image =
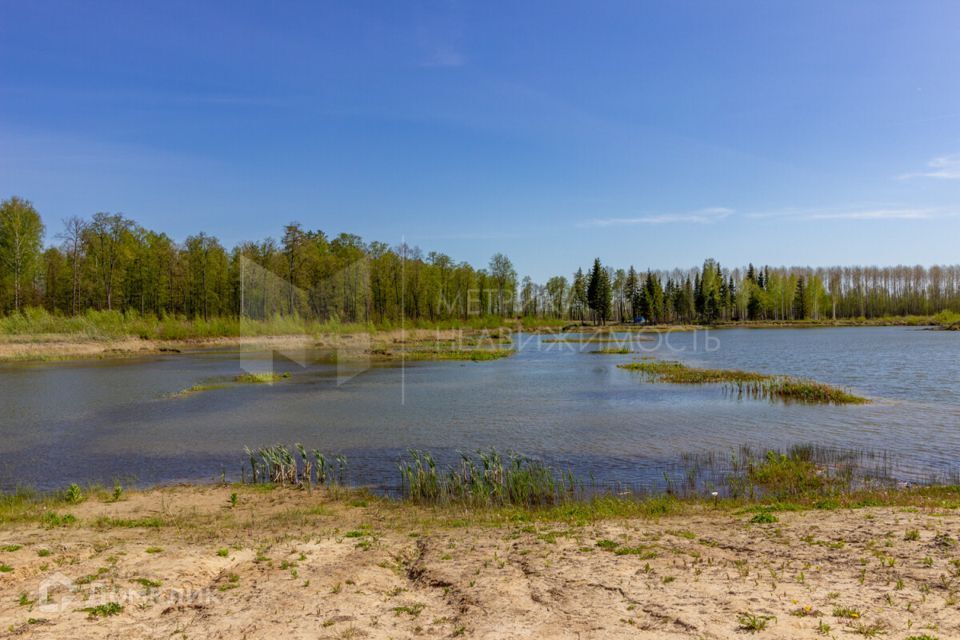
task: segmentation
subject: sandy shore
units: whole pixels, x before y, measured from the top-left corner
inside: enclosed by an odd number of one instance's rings
[[[744,638],[748,613],[766,625],[757,638],[862,637],[878,631],[897,639],[909,637],[960,638],[960,610],[957,603],[958,513],[928,509],[882,508],[778,513],[779,523],[750,524],[751,514],[691,507],[686,514],[647,519],[548,522],[416,508],[374,499],[279,489],[180,487],[131,494],[114,503],[91,497],[77,505],[56,507],[57,514],[37,523],[36,513],[11,517],[0,528],[0,634],[42,638],[616,638]]]
[[[132,337],[114,338],[85,338],[81,336],[61,334],[45,334],[0,336],[0,362],[25,361],[41,361],[101,358],[116,358],[217,348],[253,350],[320,348],[344,348],[361,350],[388,346],[404,342],[437,340],[450,341],[498,334],[498,331],[412,329],[383,331],[368,333],[319,335],[289,335],[200,338],[180,340],[155,340]]]

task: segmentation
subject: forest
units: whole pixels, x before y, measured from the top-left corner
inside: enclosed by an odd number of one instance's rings
[[[0,316],[40,308],[59,316],[72,316],[95,310],[162,318],[207,319],[221,317],[262,319],[288,315],[318,321],[392,326],[404,319],[427,322],[461,320],[476,316],[525,317],[578,321],[707,324],[740,321],[830,320],[932,315],[945,310],[960,311],[960,266],[889,266],[781,267],[748,265],[728,268],[709,258],[699,267],[667,271],[605,266],[599,258],[587,268],[539,282],[519,276],[510,258],[498,253],[484,266],[469,265],[440,252],[362,239],[346,232],[332,237],[294,222],[285,225],[279,238],[245,242],[228,249],[214,236],[200,232],[179,243],[161,231],[148,230],[123,214],[99,212],[87,218],[70,217],[52,233],[30,201],[14,196],[0,202]]]

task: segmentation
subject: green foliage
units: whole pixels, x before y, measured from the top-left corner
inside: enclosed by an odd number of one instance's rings
[[[44,228],[39,215],[30,202],[15,196],[0,202],[0,295],[0,311],[7,309],[18,311],[37,297],[31,284],[40,266],[41,251]]]
[[[497,252],[484,268],[475,267],[434,250],[428,253],[407,246],[395,247],[347,233],[332,237],[294,222],[284,225],[280,241],[245,242],[228,250],[217,238],[202,232],[191,235],[181,244],[118,213],[97,212],[88,219],[70,218],[59,234],[63,244],[43,249],[44,222],[28,200],[15,196],[0,202],[0,313],[18,313],[32,306],[51,311],[57,322],[16,321],[17,329],[0,325],[0,333],[39,333],[41,328],[70,327],[76,330],[46,332],[127,335],[167,339],[366,330],[399,326],[498,326],[521,315],[527,329],[565,319],[585,321],[589,309],[598,323],[642,317],[647,323],[710,324],[735,321],[784,322],[927,322],[936,313],[936,322],[947,328],[959,328],[960,295],[956,294],[957,267],[865,269],[861,267],[820,269],[756,267],[730,271],[709,258],[691,274],[674,275],[605,268],[597,258],[587,277],[578,268],[569,284],[565,276],[553,276],[542,286],[518,275],[510,258]],[[130,318],[119,327],[83,318],[90,309],[146,319],[142,325]]]
[[[948,330],[960,330],[960,313],[949,310],[943,310],[934,316],[932,319],[933,324]]]
[[[71,514],[60,515],[51,511],[50,513],[45,513],[41,519],[42,523],[49,528],[64,527],[75,524],[77,520],[76,517]]]

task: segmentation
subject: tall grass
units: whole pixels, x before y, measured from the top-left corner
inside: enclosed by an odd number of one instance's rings
[[[473,506],[543,506],[560,504],[576,496],[579,489],[572,473],[559,473],[541,462],[522,456],[511,454],[506,460],[495,449],[486,452],[480,451],[474,456],[462,454],[459,464],[443,468],[438,467],[430,453],[419,451],[410,451],[410,459],[399,462],[402,498],[418,503],[433,504],[463,504]]]
[[[105,311],[89,310],[76,316],[53,314],[41,308],[28,308],[0,318],[0,336],[28,336],[48,334],[58,334],[76,336],[88,339],[113,339],[127,337],[162,340],[208,339],[222,337],[255,337],[279,335],[316,335],[360,333],[399,328],[401,323],[347,323],[336,321],[319,321],[306,319],[296,315],[277,315],[262,320],[234,317],[217,317],[206,320],[173,315],[160,317],[150,314],[141,315],[136,312]],[[466,319],[432,322],[423,320],[402,322],[406,329],[497,329],[511,324],[511,320],[493,316],[481,316]]]
[[[645,489],[626,490],[622,485],[601,485],[592,479],[587,481],[568,470],[560,470],[536,459],[513,453],[505,456],[493,449],[469,454],[461,453],[457,462],[441,465],[430,452],[414,450],[398,461],[399,482],[398,495],[402,500],[424,505],[458,505],[476,508],[495,507],[556,507],[608,499],[644,499],[658,495],[676,498],[703,498],[713,491],[727,499],[744,500],[800,500],[817,505],[865,489],[889,489],[895,485],[888,456],[882,453],[838,449],[813,445],[796,445],[785,451],[768,450],[758,452],[744,445],[728,456],[716,453],[683,455],[680,468],[686,481],[678,483],[665,474],[665,485],[661,490]],[[243,473],[243,481],[311,489],[315,486],[338,487],[344,485],[347,460],[342,454],[330,459],[316,449],[309,451],[299,442],[291,449],[281,444],[252,450],[245,447],[251,473]]]
[[[281,444],[251,450],[248,446],[244,448],[250,467],[250,484],[277,484],[283,486],[291,486],[311,488],[316,485],[323,486],[344,485],[348,460],[342,455],[337,455],[334,459],[335,464],[331,463],[325,455],[316,448],[308,452],[301,443],[295,443],[293,451]],[[244,471],[242,478],[243,483],[248,480]]]
[[[933,318],[933,323],[939,327],[949,330],[960,330],[960,314],[949,310],[944,310],[937,314]]]
[[[680,496],[698,495],[715,490],[725,496],[740,499],[804,500],[819,503],[861,490],[888,489],[896,485],[892,470],[892,461],[888,453],[835,448],[809,444],[798,444],[784,451],[776,450],[757,451],[744,445],[727,456],[716,452],[682,455],[680,468],[685,481],[678,483],[668,481],[668,492]]]

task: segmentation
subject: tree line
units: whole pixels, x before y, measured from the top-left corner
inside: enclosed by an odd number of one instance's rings
[[[416,247],[365,241],[347,232],[333,237],[291,221],[278,239],[244,242],[227,250],[216,237],[200,232],[179,243],[163,233],[147,229],[122,214],[99,212],[89,218],[69,217],[45,246],[46,226],[30,201],[13,196],[0,204],[0,314],[16,313],[28,307],[41,307],[55,314],[74,315],[93,309],[164,317],[209,318],[226,316],[262,319],[287,314],[322,321],[394,324],[403,318],[428,321],[457,320],[479,315],[506,317],[528,316],[593,322],[700,323],[751,320],[821,320],[935,314],[945,309],[960,311],[960,266],[830,267],[738,267],[728,270],[710,258],[695,269],[666,271],[615,269],[596,259],[586,273],[580,268],[570,276],[556,275],[542,284],[518,275],[510,259],[498,252],[480,269],[439,252],[425,253]]]

